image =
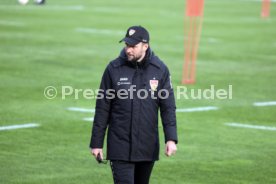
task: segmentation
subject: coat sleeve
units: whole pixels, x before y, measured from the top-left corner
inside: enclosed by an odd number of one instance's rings
[[[112,99],[108,98],[107,91],[112,89],[112,84],[109,67],[107,67],[102,77],[101,83],[96,102],[94,121],[92,129],[92,133],[90,143],[90,148],[103,148],[105,134],[108,124],[110,111],[111,105],[111,100]]]
[[[163,128],[164,133],[165,137],[165,143],[168,141],[175,141],[176,144],[178,141],[177,134],[176,115],[176,108],[174,94],[171,82],[170,75],[168,68],[166,66],[162,83],[161,90],[164,90],[167,94],[162,95],[162,97],[168,97],[160,99],[160,110]]]

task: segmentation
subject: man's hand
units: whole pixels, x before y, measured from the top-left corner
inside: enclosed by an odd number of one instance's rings
[[[93,148],[92,150],[91,148],[91,153],[97,160],[97,155],[100,154],[100,157],[102,161],[104,157],[103,156],[103,152],[102,148]]]
[[[175,154],[177,150],[177,147],[174,141],[167,141],[165,151],[166,156],[170,157],[170,156]]]

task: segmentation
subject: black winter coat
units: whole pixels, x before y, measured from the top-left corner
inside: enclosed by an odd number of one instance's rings
[[[158,113],[159,107],[162,120],[163,129],[165,137],[165,142],[172,140],[177,143],[177,137],[174,93],[171,84],[169,71],[166,65],[148,48],[144,59],[141,63],[127,61],[124,49],[118,58],[110,62],[103,75],[98,96],[96,103],[96,109],[91,137],[90,148],[103,148],[104,138],[107,127],[108,127],[107,142],[107,160],[137,161],[154,161],[159,159],[159,146],[158,123]],[[119,99],[117,94],[118,90],[130,90],[131,87],[136,90],[131,93],[128,91],[128,95],[122,95],[127,99]],[[144,90],[139,92],[140,88]],[[137,97],[141,96],[143,99]]]

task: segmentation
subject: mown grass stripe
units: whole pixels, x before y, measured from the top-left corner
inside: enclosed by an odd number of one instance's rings
[[[5,20],[0,20],[0,26],[10,26],[21,27],[26,25],[22,22],[11,21]]]

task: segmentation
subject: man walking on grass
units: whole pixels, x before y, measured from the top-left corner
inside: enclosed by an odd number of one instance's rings
[[[111,167],[115,184],[148,184],[154,164],[159,158],[158,110],[160,111],[165,139],[165,155],[170,156],[176,153],[177,135],[174,94],[170,79],[170,74],[167,67],[154,53],[151,49],[149,43],[150,38],[148,32],[144,27],[138,26],[132,26],[127,31],[126,36],[120,41],[126,43],[118,58],[110,62],[106,68],[103,75],[96,104],[96,109],[90,145],[91,153],[100,161],[104,158],[103,153],[103,146],[106,130],[108,127],[107,138],[107,160],[110,160]]]

